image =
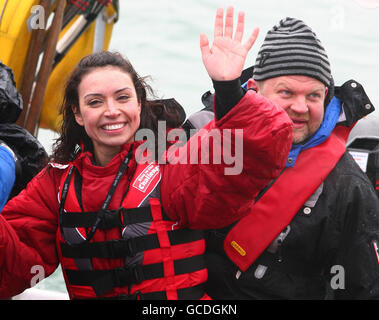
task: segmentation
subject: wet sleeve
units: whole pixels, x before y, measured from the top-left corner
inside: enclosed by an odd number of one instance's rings
[[[57,189],[54,176],[43,170],[28,184],[27,188],[7,203],[0,215],[0,299],[7,299],[21,292],[32,285],[36,275],[41,280],[49,275],[55,270],[58,265],[58,258],[56,248],[56,236],[58,220],[57,216],[58,212]],[[36,274],[36,270],[39,270],[39,274]]]

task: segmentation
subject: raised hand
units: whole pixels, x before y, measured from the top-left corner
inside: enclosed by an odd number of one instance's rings
[[[205,67],[210,77],[214,80],[221,81],[232,80],[237,78],[241,75],[247,55],[254,43],[259,33],[259,29],[255,28],[248,40],[243,45],[242,42],[244,27],[244,12],[239,12],[237,25],[234,37],[233,36],[233,17],[234,11],[233,7],[227,7],[224,30],[224,10],[218,7],[216,15],[214,30],[214,37],[212,47],[209,47],[209,40],[205,34],[200,34],[200,47],[202,55],[202,59]]]

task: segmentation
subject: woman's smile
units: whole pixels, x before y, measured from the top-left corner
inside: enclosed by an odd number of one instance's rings
[[[101,130],[102,129],[106,131],[110,131],[114,132],[116,131],[118,132],[122,130],[119,130],[125,127],[127,123],[125,122],[122,123],[108,124],[101,126]]]

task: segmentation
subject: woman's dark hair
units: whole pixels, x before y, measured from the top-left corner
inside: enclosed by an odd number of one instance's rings
[[[103,51],[104,52],[95,53],[85,57],[81,60],[74,70],[66,83],[63,102],[61,106],[62,124],[59,137],[54,144],[51,161],[62,163],[66,163],[74,159],[77,152],[78,146],[84,146],[84,149],[93,152],[93,145],[91,140],[83,127],[76,122],[72,106],[79,108],[78,88],[84,76],[96,68],[111,66],[117,67],[131,76],[137,95],[138,102],[141,102],[140,128],[150,129],[154,132],[157,140],[158,121],[165,120],[167,128],[175,128],[181,125],[179,111],[167,107],[161,102],[148,99],[147,94],[150,93],[151,97],[154,98],[154,93],[151,87],[146,83],[146,79],[139,76],[129,61],[123,57],[120,53],[115,52]],[[159,143],[156,141],[155,146]]]

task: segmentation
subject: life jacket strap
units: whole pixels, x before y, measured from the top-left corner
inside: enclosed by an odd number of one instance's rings
[[[117,240],[110,240],[102,242],[86,242],[75,244],[61,243],[62,256],[70,258],[113,258],[132,257],[139,252],[159,248],[159,243],[156,235],[152,234],[153,235],[146,235],[136,238]]]
[[[102,270],[75,270],[65,269],[68,281],[71,285],[86,286],[91,286],[98,297],[112,290],[113,288],[118,287],[129,286],[133,284],[137,284],[147,280],[164,277],[164,268],[163,263],[154,263],[156,264],[140,265],[132,267],[123,267],[114,269]],[[177,275],[189,273],[201,270],[205,268],[204,259],[202,255],[198,255],[188,258],[180,259],[174,261],[174,266],[175,274]]]
[[[178,300],[198,300],[200,299],[204,296],[205,290],[204,286],[205,285],[202,284],[192,287],[177,289],[177,292]],[[160,291],[158,292],[154,292],[142,294],[142,293],[137,292],[133,295],[135,296],[140,300],[168,300],[167,296],[166,291]]]
[[[140,291],[136,291],[135,293],[127,295],[124,294],[116,296],[99,298],[93,298],[99,300],[168,300],[167,297],[166,291],[161,291],[145,293],[141,293]],[[205,293],[205,289],[203,284],[201,284],[196,286],[184,288],[177,289],[178,300],[198,300],[203,297]]]
[[[146,207],[130,208],[131,209],[120,208],[117,210],[105,210],[98,212],[65,212],[61,217],[61,227],[72,228],[77,227],[88,228],[93,226],[98,218],[100,221],[97,228],[104,230],[120,227],[124,227],[132,224],[149,222],[153,221],[152,214],[150,206]],[[163,218],[168,220],[164,214]]]
[[[61,243],[61,251],[63,257],[74,258],[115,258],[132,257],[136,255],[136,253],[148,250],[159,248],[160,246],[157,234],[150,234],[142,236],[128,239],[118,239],[101,242],[84,242],[76,244]],[[182,244],[203,239],[203,232],[196,230],[180,229],[167,232],[171,245],[175,245]]]

